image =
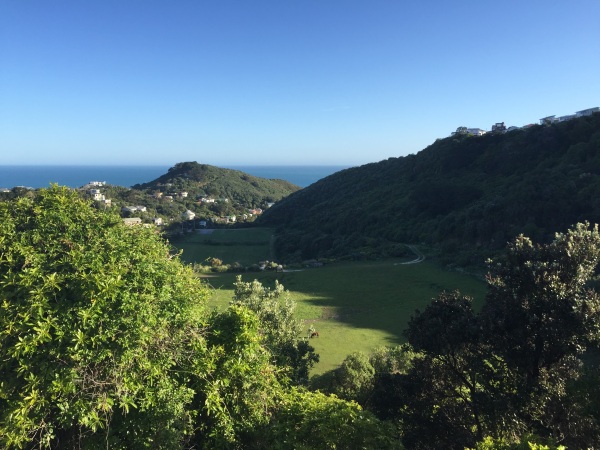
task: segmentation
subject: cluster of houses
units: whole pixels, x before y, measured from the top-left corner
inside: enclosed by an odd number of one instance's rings
[[[185,191],[177,193],[171,193],[166,195],[159,191],[153,194],[154,199],[163,199],[167,201],[171,202],[176,198],[187,198],[189,193]]]
[[[106,207],[111,207],[112,203],[111,199],[107,199],[99,188],[105,186],[107,182],[101,181],[91,181],[86,186],[88,189],[87,193],[93,200],[102,204]],[[132,214],[139,212],[147,212],[147,207],[140,205],[136,205],[134,206],[123,206],[121,209],[122,212]],[[127,225],[138,225],[142,224],[142,219],[138,217],[129,217],[121,219]],[[163,219],[159,217],[156,217],[152,219],[154,225],[159,226],[164,224]]]
[[[111,207],[112,201],[106,198],[99,188],[105,186],[106,182],[92,181],[86,185],[88,195],[95,201],[102,203],[107,207]],[[208,220],[196,220],[196,214],[192,211],[188,209],[181,215],[182,222],[192,223],[194,227],[206,228],[208,225]],[[161,192],[156,192],[151,195],[156,199],[168,201],[172,201],[176,198],[183,199],[188,197],[188,192],[173,193],[166,195]],[[129,205],[121,207],[121,211],[128,215],[134,215],[138,213],[147,213],[147,207],[142,205]],[[230,224],[235,223],[239,218],[234,215],[212,219],[212,222],[222,224]],[[209,197],[200,197],[197,202],[200,204],[211,204],[219,202],[229,202],[228,198],[221,198],[217,199]],[[263,213],[262,208],[253,208],[241,216],[241,219],[246,220]],[[130,225],[140,225],[144,221],[139,217],[127,217],[122,219],[125,224]],[[154,225],[159,226],[164,224],[163,218],[158,217],[154,217],[152,221]],[[272,206],[273,203],[269,203],[268,207]]]
[[[591,116],[592,114],[600,112],[600,107],[596,107],[578,111],[574,114],[557,117],[554,115],[546,117],[540,119],[540,125],[546,125],[554,123],[558,123],[570,120],[581,117],[587,116]]]
[[[102,181],[92,181],[87,184],[88,189],[88,193],[93,200],[103,204],[106,207],[112,207],[112,200],[106,198],[99,188],[105,186],[106,182]]]
[[[488,133],[503,133],[526,128],[533,126],[533,124],[529,124],[522,127],[511,126],[507,128],[503,122],[492,125],[490,132],[479,128],[470,128],[462,126],[457,128],[457,130],[450,135],[464,135],[481,136]],[[554,115],[542,118],[539,121],[541,125],[549,125],[549,124],[562,122],[585,116],[591,116],[592,114],[600,112],[600,107],[594,107],[579,111],[574,114],[557,117]]]

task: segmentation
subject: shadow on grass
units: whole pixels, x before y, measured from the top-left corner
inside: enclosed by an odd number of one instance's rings
[[[447,271],[430,262],[408,265],[394,265],[395,259],[390,261],[342,263],[300,271],[284,273],[267,272],[242,274],[244,281],[258,280],[268,287],[273,287],[276,279],[283,284],[297,303],[297,315],[319,331],[319,338],[312,339],[311,343],[321,356],[321,361],[314,372],[321,373],[335,367],[349,354],[356,351],[368,352],[380,345],[395,345],[405,342],[403,332],[416,309],[423,310],[440,292],[457,290],[474,298],[474,304],[476,308],[482,303],[485,293],[485,284],[480,280],[464,274]],[[232,292],[235,275],[226,274],[210,281],[225,297]]]

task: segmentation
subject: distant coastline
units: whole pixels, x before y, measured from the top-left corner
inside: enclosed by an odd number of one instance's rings
[[[86,166],[64,165],[49,166],[37,165],[1,165],[0,170],[0,188],[11,188],[17,186],[36,188],[48,187],[52,183],[56,183],[74,188],[80,187],[92,181],[104,181],[109,184],[127,187],[151,181],[166,173],[171,166],[137,166],[133,165],[115,166]],[[258,177],[283,179],[301,187],[305,187],[327,176],[351,166],[345,165],[336,165],[270,166],[256,165],[240,166],[219,166],[225,168],[239,170]]]

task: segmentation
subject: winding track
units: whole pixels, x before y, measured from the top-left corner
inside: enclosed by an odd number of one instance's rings
[[[417,257],[416,259],[409,261],[401,263],[396,263],[393,265],[401,265],[414,264],[419,263],[425,260],[425,255],[418,250],[416,246],[412,245],[407,245],[407,246]]]

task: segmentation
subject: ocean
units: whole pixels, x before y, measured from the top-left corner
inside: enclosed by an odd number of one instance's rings
[[[130,187],[136,184],[152,181],[167,172],[170,166],[32,166],[18,165],[8,166],[0,166],[0,188],[11,188],[17,186],[36,188],[48,187],[52,182],[74,188],[78,188],[92,181],[102,181],[112,185]],[[291,166],[235,166],[223,167],[242,171],[261,178],[274,178],[286,180],[301,187],[305,187],[325,177],[351,166],[315,165]]]

